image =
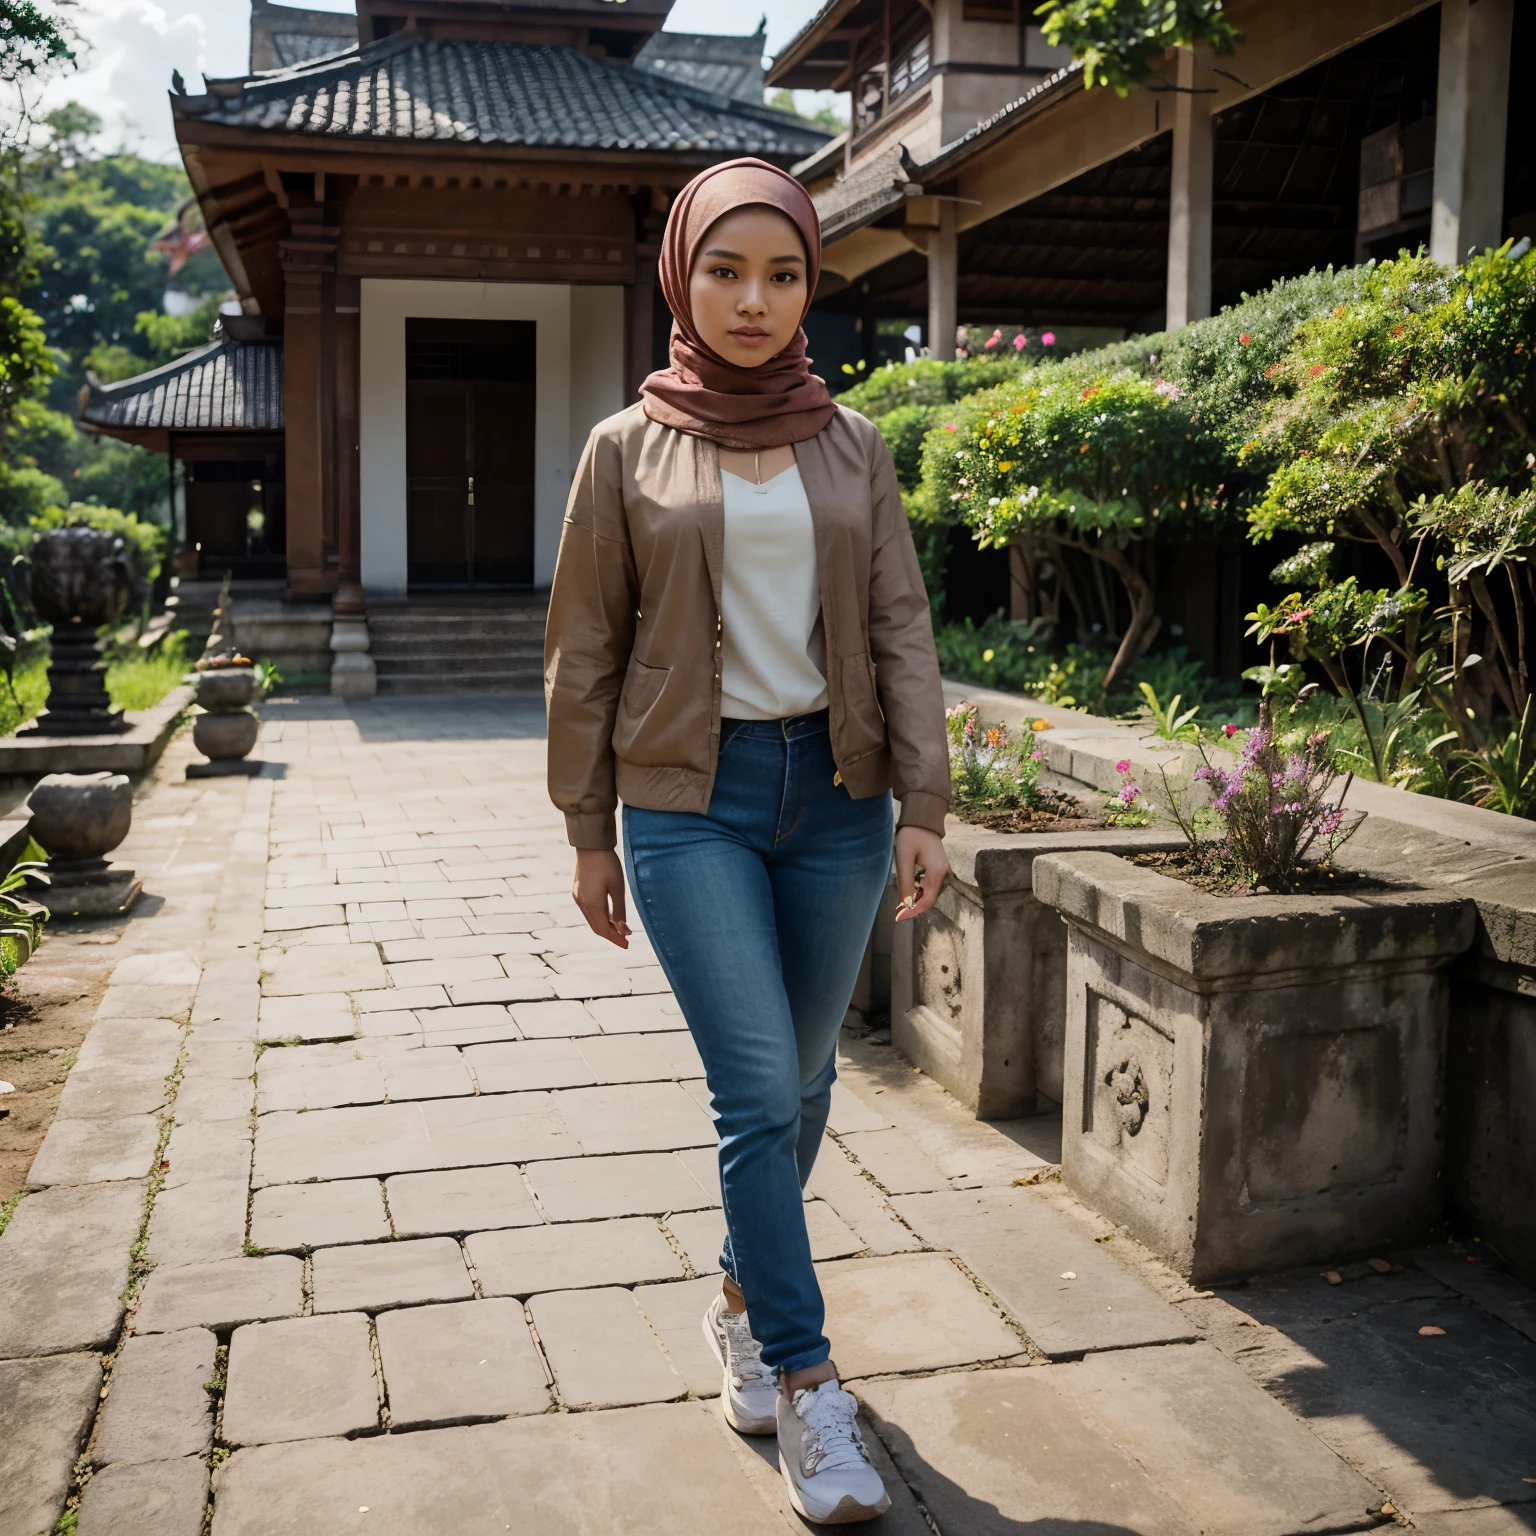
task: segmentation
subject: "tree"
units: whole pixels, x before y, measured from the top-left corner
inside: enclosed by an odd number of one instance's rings
[[[38,74],[51,65],[73,61],[74,55],[66,29],[58,17],[50,15],[30,0],[0,0],[0,79],[11,82]]]
[[[1035,9],[1049,43],[1070,48],[1073,58],[1083,63],[1086,85],[1107,84],[1123,97],[1135,86],[1159,79],[1155,66],[1169,47],[1205,47],[1220,55],[1231,55],[1244,35],[1224,17],[1224,0],[1047,0]]]
[[[1193,417],[1181,387],[1161,378],[1155,382],[1124,368],[1092,373],[1082,367],[1063,365],[1036,369],[1017,382],[973,398],[966,410],[928,435],[923,458],[931,495],[953,504],[983,547],[1003,545],[1021,534],[1054,551],[1071,550],[1113,573],[1130,612],[1104,683],[1108,688],[1149,648],[1158,631],[1156,539],[1214,529],[1224,518],[1221,444]],[[1117,629],[1112,605],[1105,615],[1106,629]]]

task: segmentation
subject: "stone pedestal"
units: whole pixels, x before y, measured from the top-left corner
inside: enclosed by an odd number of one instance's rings
[[[96,632],[90,628],[55,626],[50,642],[48,707],[39,714],[32,726],[38,733],[51,737],[116,734],[127,728],[122,711],[114,708],[104,683],[106,664]]]
[[[1381,891],[1353,897],[1216,897],[1103,852],[1038,857],[1033,872],[1034,893],[1069,924],[1062,1170],[1068,1187],[1198,1283],[1370,1253],[1431,1237],[1444,1210],[1442,1076],[1448,1013],[1447,963],[1473,942],[1474,903],[1435,892]]]
[[[254,669],[248,666],[206,667],[196,674],[197,700],[203,711],[193,722],[193,745],[210,761],[202,764],[189,764],[185,773],[190,778],[259,771],[260,765],[245,763],[259,735],[259,720],[249,705],[258,692]]]
[[[330,689],[333,696],[348,699],[375,697],[377,690],[376,666],[370,654],[370,638],[366,618],[338,615],[333,622],[330,644],[332,655]]]
[[[1119,850],[1176,848],[1181,840],[1150,830],[1073,831],[1002,834],[949,818],[945,843],[953,870],[933,909],[916,919],[895,925],[891,961],[891,1040],[901,1053],[944,1087],[980,1119],[1006,1119],[1038,1113],[1061,1102],[1066,1004],[1067,929],[1056,912],[1042,905],[1031,892],[1032,868],[1037,855],[1083,849]]]
[[[90,774],[52,774],[40,780],[28,800],[32,835],[49,856],[48,871],[52,882],[42,901],[53,916],[112,916],[129,910],[142,887],[133,870],[110,864],[105,856],[124,840],[132,824],[132,787],[126,775],[101,772]]]

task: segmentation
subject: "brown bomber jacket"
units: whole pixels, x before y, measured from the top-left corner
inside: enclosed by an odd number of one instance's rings
[[[717,448],[710,442],[649,421],[638,403],[593,429],[569,497],[549,608],[545,652],[549,791],[576,848],[614,847],[617,799],[641,808],[703,813],[709,805],[718,754],[721,697],[720,600],[724,546],[723,498]],[[843,782],[855,799],[893,791],[901,803],[901,823],[943,832],[950,790],[943,699],[926,595],[889,452],[872,423],[840,407],[826,428],[794,449],[812,514],[820,578],[832,749]]]

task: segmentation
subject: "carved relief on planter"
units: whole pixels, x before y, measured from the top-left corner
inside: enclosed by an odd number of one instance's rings
[[[1429,1238],[1443,1209],[1442,1065],[1448,1017],[1447,964],[1473,941],[1472,903],[1443,893],[1393,889],[1356,897],[1219,897],[1104,853],[1075,853],[1036,860],[1034,891],[1068,920],[1063,1172],[1067,1185],[1199,1283],[1348,1256]]]
[[[1071,849],[1164,849],[1179,846],[1164,833],[1144,830],[1002,834],[951,819],[945,839],[953,872],[929,913],[895,927],[892,944],[892,1040],[899,1050],[980,1118],[1014,1118],[1054,1108],[1062,1100],[1066,998],[1066,928],[1055,912],[1042,906],[1031,893],[1031,866],[1037,855]]]

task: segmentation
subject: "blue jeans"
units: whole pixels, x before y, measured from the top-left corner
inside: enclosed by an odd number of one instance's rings
[[[719,1163],[728,1236],[720,1263],[747,1298],[750,1325],[770,1369],[793,1372],[827,1360],[823,1302],[812,1261],[801,1199],[828,1117],[837,1039],[889,870],[894,831],[890,796],[854,800],[835,778],[826,711],[785,720],[741,723],[723,742],[709,809],[704,815],[623,808],[624,852],[632,898],[703,1059],[720,1136]]]

